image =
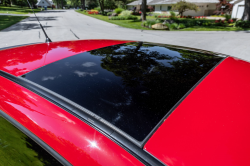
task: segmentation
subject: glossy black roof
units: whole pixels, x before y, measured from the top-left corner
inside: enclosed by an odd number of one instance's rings
[[[179,100],[210,70],[220,61],[224,58],[216,56],[212,53],[204,53],[148,43],[137,42],[139,43],[129,43],[111,46],[75,55],[47,65],[22,76],[23,77],[61,95],[87,109],[109,122],[138,141],[143,141],[146,137]]]

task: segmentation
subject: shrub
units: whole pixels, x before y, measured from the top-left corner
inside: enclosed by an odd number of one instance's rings
[[[177,29],[178,28],[178,24],[176,23],[174,23],[170,25],[170,29]]]
[[[195,23],[196,26],[198,26],[202,25],[202,21],[196,20]]]
[[[176,15],[176,13],[172,11],[170,11],[170,15],[173,17],[177,16]]]
[[[130,15],[125,18],[128,20],[137,20],[139,18],[136,16]]]
[[[178,29],[182,29],[185,28],[185,25],[181,23],[180,25],[179,23]]]
[[[149,27],[150,29],[152,25],[156,24],[156,20],[155,19],[151,19],[146,21],[145,22],[144,20],[143,25]]]
[[[88,14],[98,14],[99,12],[95,10],[90,10],[92,11],[88,11]]]
[[[107,16],[108,11],[107,13],[105,10],[102,14],[102,12],[100,13],[104,16]]]
[[[109,12],[108,11],[107,16],[111,16],[112,14],[112,12]]]
[[[123,10],[125,11],[122,11],[120,15],[126,17],[130,16],[132,12],[128,10]]]
[[[204,22],[203,21],[202,26],[210,26],[211,24],[211,22]]]
[[[194,25],[195,24],[191,21],[186,23],[186,27],[193,27]]]
[[[236,21],[235,24],[236,27],[246,28],[250,28],[250,21],[246,21],[238,20],[240,21]]]
[[[231,15],[226,14],[225,17],[226,21],[230,20],[231,19]]]
[[[117,16],[111,17],[108,19],[113,20],[135,20],[139,19],[135,16],[129,15],[131,16],[124,17],[126,16]]]
[[[100,12],[101,10],[101,8],[100,7],[97,7],[93,9],[97,11]]]
[[[117,8],[113,11],[117,14],[119,14],[124,10],[121,8]]]
[[[171,24],[167,23],[164,24],[170,29]]]

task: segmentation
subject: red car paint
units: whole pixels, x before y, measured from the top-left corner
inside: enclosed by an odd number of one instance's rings
[[[6,79],[0,76],[0,109],[6,113],[41,139],[72,164],[77,166],[88,165],[88,166],[95,165],[110,165],[108,166],[117,165],[121,166],[134,165],[144,165],[122,148],[108,138],[89,126],[85,123],[69,113],[41,97],[17,84]]]
[[[250,165],[249,155],[250,143],[250,122],[249,124],[250,116],[250,79],[249,75],[250,71],[250,63],[229,57],[225,60],[206,77],[181,103],[157,130],[145,145],[144,149],[160,160],[164,163],[170,166],[221,166]]]
[[[0,66],[0,70],[1,70],[13,75],[18,76],[22,75],[31,71],[38,68],[61,59],[80,53],[88,51],[95,49],[123,43],[132,42],[131,41],[107,40],[79,40],[75,41],[67,41],[61,42],[45,43],[25,46],[2,50],[0,51],[0,55],[6,55],[1,57]]]

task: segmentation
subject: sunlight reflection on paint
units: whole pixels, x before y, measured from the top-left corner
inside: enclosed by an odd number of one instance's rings
[[[88,146],[88,147],[95,148],[99,150],[101,149],[99,148],[97,142],[95,141],[86,140],[90,143]]]

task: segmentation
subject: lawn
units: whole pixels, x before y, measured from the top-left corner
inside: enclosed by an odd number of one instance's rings
[[[142,22],[138,20],[137,21],[129,20],[109,20],[108,16],[97,15],[84,13],[85,12],[81,11],[77,10],[76,12],[104,21],[118,25],[122,27],[135,29],[148,30],[154,30],[149,28],[144,27],[140,26],[142,25]],[[171,30],[174,31],[235,31],[250,30],[250,28],[244,29],[245,28],[236,27],[232,27],[214,26],[193,26],[195,27],[191,27],[177,30]],[[155,19],[155,17],[153,16],[147,16],[147,19]],[[140,16],[137,17],[140,18]]]
[[[85,15],[96,18],[97,19],[105,21],[111,23],[118,25],[122,27],[136,29],[146,30],[150,30],[152,29],[146,28],[141,26],[142,22],[138,20],[139,21],[127,20],[109,20],[108,16],[96,15],[84,13],[81,11],[77,10],[77,12],[78,12]],[[155,18],[153,17],[151,16],[151,18]],[[140,18],[140,16],[137,17]]]
[[[31,14],[32,12],[32,10],[31,9],[27,7],[23,7],[17,6],[12,5],[12,7],[8,7],[0,5],[0,13],[11,14]],[[34,12],[38,12],[42,10],[40,9],[34,9]]]
[[[0,30],[4,29],[24,19],[28,17],[29,16],[14,16],[0,15]]]

